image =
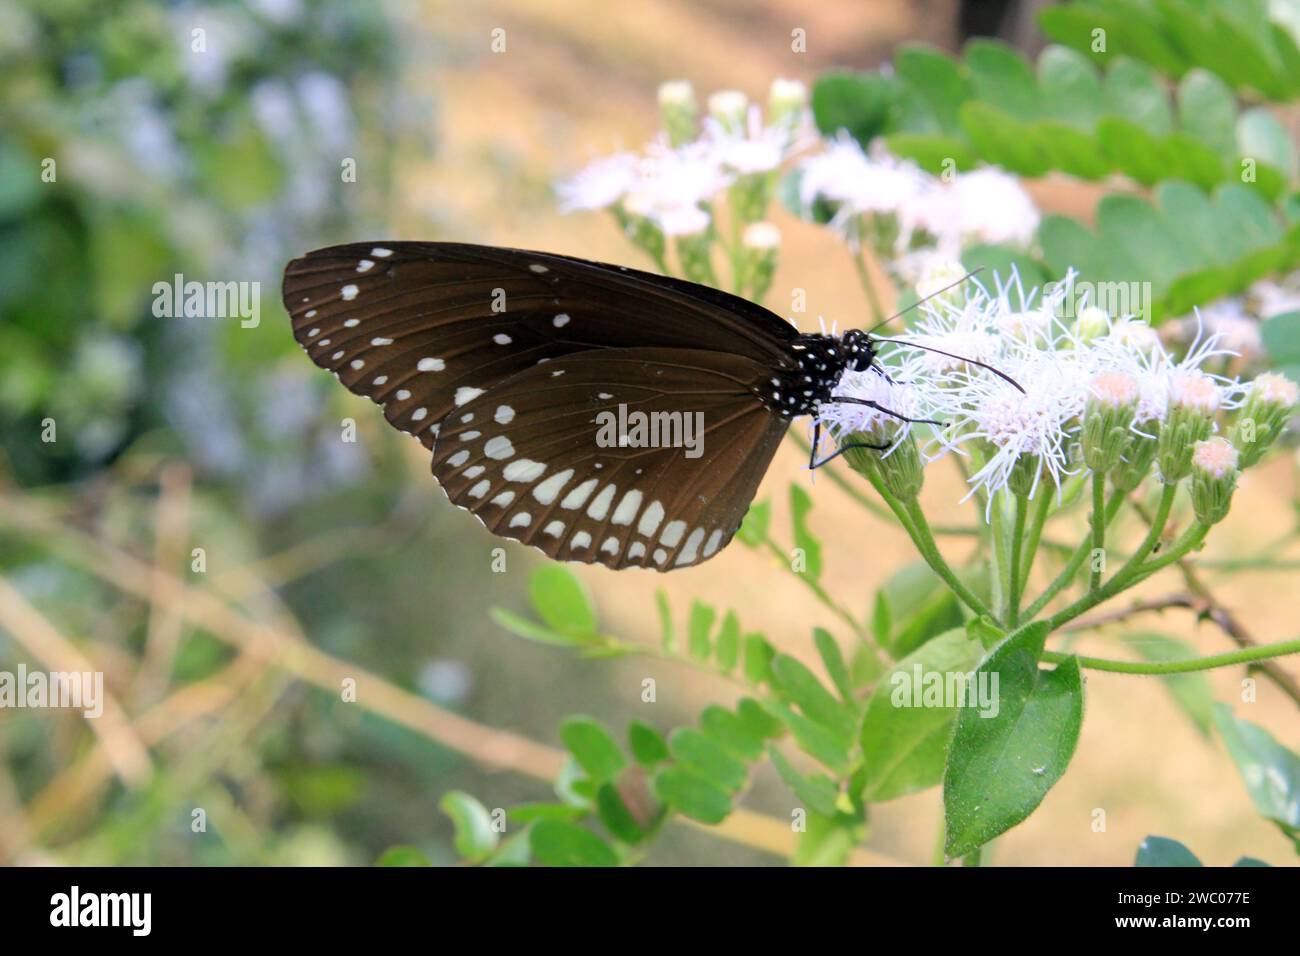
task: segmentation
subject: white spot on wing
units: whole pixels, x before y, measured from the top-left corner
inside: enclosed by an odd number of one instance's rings
[[[382,258],[386,258],[392,255],[392,250],[384,247],[376,247],[371,250],[371,255]]]
[[[376,337],[371,340],[371,345],[376,347],[385,346],[393,344],[394,339],[386,337]]]
[[[427,408],[419,407],[412,412],[411,417],[413,421],[422,421],[428,414]]]
[[[668,523],[665,527],[660,539],[660,543],[668,547],[674,547],[681,541],[682,537],[686,530],[686,522],[679,520],[675,520]]]
[[[648,537],[654,534],[665,514],[663,506],[657,499],[648,505],[642,515],[637,528],[638,532]]]
[[[462,450],[450,456],[447,460],[447,464],[453,467],[458,467],[462,465],[468,460],[470,452],[467,450]]]
[[[420,371],[442,371],[445,367],[445,363],[442,359],[434,357],[426,357],[419,360],[416,367]]]
[[[454,405],[460,406],[465,404],[482,394],[485,390],[466,386],[463,386],[457,389],[454,398]]]
[[[361,273],[368,271],[375,265],[374,261],[367,259],[363,259],[358,262],[356,272]]]
[[[630,525],[639,509],[642,498],[642,491],[633,488],[625,494],[616,508],[611,519],[612,525]]]
[[[474,485],[468,492],[469,497],[479,498],[483,497],[491,487],[491,483],[489,479],[483,479]]]
[[[704,528],[696,528],[689,535],[685,544],[675,560],[675,565],[682,565],[694,562],[697,556],[699,545],[703,541],[705,532]]]
[[[494,414],[494,420],[500,424],[507,424],[513,420],[515,416],[515,410],[510,406],[506,405],[502,405],[497,407]]]
[[[644,556],[646,552],[646,547],[644,543],[638,541],[631,544],[628,549],[627,557],[630,561]]]
[[[581,507],[598,484],[599,480],[594,478],[583,482],[570,491],[560,503],[562,509],[574,510]]]
[[[553,475],[535,486],[532,493],[539,502],[545,505],[550,505],[555,499],[574,474],[574,469],[567,469]]]
[[[550,270],[544,265],[534,263],[529,265],[529,269],[533,272],[539,274],[547,273]]]
[[[513,456],[515,451],[511,441],[506,436],[493,436],[484,445],[484,453],[490,458],[497,460],[504,460]]]
[[[504,333],[500,333],[493,336],[494,343],[501,345],[507,345],[511,344],[512,340],[510,336]]]
[[[710,535],[704,546],[702,553],[703,557],[707,558],[713,555],[717,551],[720,544],[723,533],[721,529],[715,529]]]
[[[555,328],[561,328],[568,324],[570,317],[567,313],[557,314],[553,319],[552,323]]]
[[[491,499],[491,503],[503,508],[508,506],[515,499],[515,492],[511,491],[503,491]]]
[[[340,291],[341,298],[345,301],[350,301],[356,298],[359,290],[358,286],[354,284],[346,284]]]
[[[527,527],[531,522],[532,518],[530,514],[526,512],[518,512],[509,520],[509,527]]]
[[[504,477],[509,481],[522,482],[531,482],[537,480],[546,470],[545,464],[527,459],[520,459],[507,464],[503,470]]]
[[[593,501],[587,510],[587,515],[596,520],[603,520],[607,514],[617,489],[612,483],[605,486]]]
[[[617,554],[620,548],[620,540],[615,536],[610,536],[601,544],[600,551],[613,555]]]
[[[563,522],[558,520],[553,520],[545,526],[543,530],[546,535],[557,538],[564,534],[565,526]]]
[[[580,531],[574,535],[570,543],[571,549],[585,548],[590,546],[592,539],[590,534],[585,531]]]

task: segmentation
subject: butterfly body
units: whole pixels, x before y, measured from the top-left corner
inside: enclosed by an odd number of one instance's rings
[[[532,544],[554,558],[665,571],[698,563],[716,554],[734,535],[790,421],[829,401],[845,370],[871,368],[875,352],[867,334],[805,335],[761,306],[709,287],[614,265],[537,252],[453,243],[379,242],[320,249],[288,264],[282,291],[296,338],[315,363],[335,373],[344,386],[379,403],[390,424],[419,438],[432,452],[432,471],[454,504],[473,512],[492,533]],[[648,443],[608,426],[635,421],[656,439]]]

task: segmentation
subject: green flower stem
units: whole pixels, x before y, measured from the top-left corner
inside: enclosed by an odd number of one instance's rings
[[[991,568],[990,581],[991,599],[995,609],[995,620],[1005,624],[1009,617],[1008,604],[1010,586],[1009,565],[1009,543],[1007,539],[1006,521],[1001,499],[994,497],[990,514],[990,556]]]
[[[941,554],[918,501],[914,499],[905,505],[898,503],[900,509],[911,517],[913,526],[912,539],[925,561],[945,582],[949,587],[975,614],[992,616],[990,609],[958,578]],[[886,497],[886,501],[893,507],[895,502]]]
[[[814,579],[807,574],[794,571],[790,566],[790,558],[775,540],[765,535],[763,539],[764,546],[799,580],[810,590],[825,607],[845,622],[859,639],[871,643],[871,639],[864,627],[848,609],[837,603],[825,589]]]
[[[1247,663],[1300,653],[1300,639],[1251,647],[1209,656],[1176,661],[1156,662],[1141,662],[1077,656],[1080,666],[1089,669],[1119,673],[1146,675],[1164,675],[1194,672]],[[1054,663],[1060,663],[1075,655],[1052,651],[1044,652],[1043,660]]]
[[[1053,496],[1043,486],[1038,489],[1039,496],[1029,529],[1027,546],[1023,550],[1022,564],[1020,574],[1022,585],[1027,582],[1031,569],[1042,539],[1042,535]]]
[[[1062,590],[1072,582],[1091,551],[1092,544],[1090,538],[1077,547],[1065,567],[1022,615],[1022,619],[1031,620]],[[1106,506],[1106,520],[1108,524],[1113,520],[1125,498],[1124,494],[1116,492],[1111,497]]]
[[[1015,499],[1015,510],[1012,534],[1010,543],[1009,582],[1007,601],[1007,623],[1012,629],[1018,625],[1022,585],[1022,544],[1024,539],[1028,507],[1028,500],[1023,496],[1017,495]]]
[[[865,261],[863,252],[859,251],[852,256],[859,280],[868,301],[873,317],[873,326],[883,323],[886,318],[881,302]]]
[[[1092,509],[1090,515],[1092,555],[1096,555],[1099,551],[1104,555],[1106,520],[1105,474],[1100,471],[1094,471],[1092,475]],[[1095,591],[1101,587],[1104,562],[1091,571],[1089,585],[1090,591]]]
[[[1152,525],[1153,534],[1149,534],[1137,553],[1109,580],[1098,590],[1090,592],[1049,619],[1050,630],[1055,630],[1098,604],[1139,583],[1201,545],[1209,530],[1209,526],[1198,521],[1192,525],[1174,545],[1155,559],[1144,561],[1159,536],[1159,530],[1163,525],[1163,519]],[[1162,511],[1167,517],[1168,509],[1167,500],[1172,502],[1172,495],[1162,495]],[[1162,513],[1158,509],[1157,518]]]

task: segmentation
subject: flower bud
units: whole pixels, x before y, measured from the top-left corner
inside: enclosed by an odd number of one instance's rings
[[[1191,457],[1191,469],[1192,473],[1191,494],[1194,511],[1198,520],[1205,525],[1212,525],[1222,520],[1228,513],[1237,478],[1239,461],[1238,452],[1228,440],[1217,436],[1195,443]]]
[[[748,287],[752,300],[761,302],[771,285],[776,266],[781,236],[777,227],[765,220],[751,224],[744,229],[741,242],[744,253],[742,282]]]
[[[688,80],[665,82],[658,88],[658,100],[661,122],[671,144],[675,147],[680,146],[695,139],[697,131],[698,108],[694,91]]]
[[[1110,470],[1109,475],[1113,487],[1120,493],[1126,495],[1136,489],[1149,473],[1159,447],[1158,437],[1160,424],[1157,420],[1139,425],[1138,430],[1143,434],[1133,434],[1121,461]]]
[[[1139,393],[1138,383],[1133,377],[1121,372],[1108,372],[1095,377],[1090,384],[1091,395],[1083,415],[1081,440],[1085,464],[1096,473],[1105,473],[1119,464],[1133,439],[1132,426],[1136,415]]]
[[[734,134],[744,132],[748,100],[743,92],[732,90],[713,93],[708,100],[708,108],[710,116],[719,123],[726,132]]]
[[[1109,314],[1103,309],[1094,305],[1089,305],[1080,310],[1076,320],[1076,330],[1079,337],[1085,341],[1089,341],[1106,335],[1110,328]]]
[[[649,209],[639,194],[632,194],[627,197],[621,205],[613,207],[614,213],[625,235],[632,244],[644,250],[657,262],[663,259],[666,247],[666,240],[663,231],[648,214]]]
[[[963,265],[955,259],[939,257],[927,257],[915,285],[917,297],[922,300],[934,295],[936,305],[944,302],[954,305],[959,305],[965,300],[966,292],[959,282],[968,273]]]
[[[1213,379],[1201,372],[1185,371],[1176,373],[1170,379],[1168,409],[1166,419],[1161,429],[1158,459],[1162,479],[1166,484],[1178,483],[1190,473],[1193,448],[1196,443],[1209,437],[1213,424],[1213,417],[1220,404],[1220,389]]]
[[[1264,373],[1257,377],[1251,384],[1245,403],[1232,427],[1231,436],[1233,443],[1240,452],[1242,468],[1252,467],[1261,458],[1285,428],[1293,410],[1300,400],[1300,386],[1278,373]]]
[[[1030,454],[1022,454],[1016,461],[1009,475],[1007,485],[1011,492],[1018,497],[1028,498],[1030,494],[1036,490],[1036,486],[1041,485],[1042,460],[1038,455]]]
[[[924,468],[915,440],[909,433],[888,450],[881,451],[865,448],[853,448],[846,451],[844,456],[852,468],[869,478],[874,474],[891,494],[903,501],[911,501],[919,495],[924,482]],[[858,443],[876,445],[892,443],[898,438],[893,426],[879,425],[866,432],[854,433],[842,438],[842,445]]]
[[[773,81],[770,89],[768,106],[769,124],[774,127],[780,127],[793,131],[799,127],[808,103],[808,95],[806,86],[801,81],[778,78]]]

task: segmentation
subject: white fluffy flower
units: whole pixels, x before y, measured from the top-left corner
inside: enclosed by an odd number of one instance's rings
[[[925,186],[925,174],[914,164],[882,152],[869,157],[857,142],[842,132],[838,137],[830,142],[824,152],[808,158],[801,164],[800,199],[806,209],[819,198],[855,214],[882,213],[896,214],[918,197]]]
[[[621,152],[596,160],[570,178],[560,181],[556,187],[562,211],[594,210],[607,208],[621,201],[637,181],[638,158],[634,154]]]

